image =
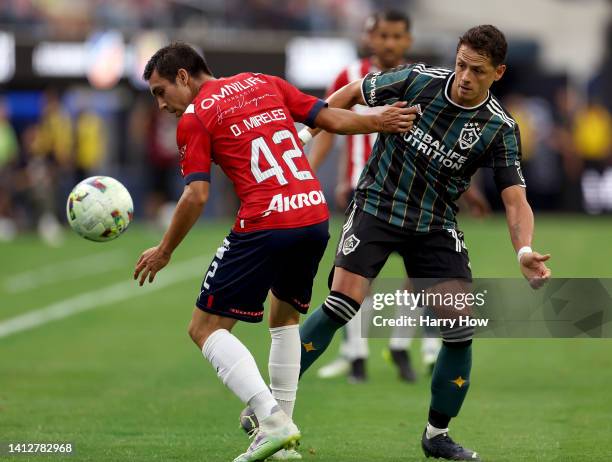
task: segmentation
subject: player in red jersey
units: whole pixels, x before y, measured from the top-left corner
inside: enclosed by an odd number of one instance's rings
[[[157,272],[167,265],[173,252],[197,220],[208,198],[211,162],[217,163],[233,183],[241,204],[235,225],[218,250],[204,278],[189,328],[190,336],[215,368],[220,379],[245,403],[252,407],[259,422],[259,429],[247,451],[234,460],[241,462],[262,460],[283,448],[290,451],[301,435],[291,418],[297,387],[300,365],[299,313],[305,313],[309,306],[313,280],[328,240],[328,210],[320,186],[303,154],[294,125],[294,120],[337,133],[407,132],[415,117],[413,110],[395,106],[378,115],[361,116],[348,111],[328,108],[324,102],[304,94],[280,78],[256,73],[244,73],[226,78],[214,78],[205,60],[187,44],[174,43],[157,51],[145,68],[144,76],[160,108],[180,117],[177,134],[181,168],[186,185],[169,227],[159,245],[143,252],[135,268],[134,277],[142,285],[147,279],[152,282]],[[267,293],[271,291],[270,331],[272,338],[269,364],[270,390],[264,381],[250,352],[230,331],[237,321],[260,322],[263,315],[263,306]]]

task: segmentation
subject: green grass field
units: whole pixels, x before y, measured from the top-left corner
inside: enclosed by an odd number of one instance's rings
[[[44,308],[74,310],[72,315],[0,338],[0,442],[71,441],[75,447],[74,456],[0,456],[0,460],[141,461],[230,461],[247,447],[249,441],[238,428],[238,415],[243,406],[219,381],[214,372],[187,336],[186,328],[206,265],[229,227],[227,223],[201,225],[191,233],[154,284],[141,288],[130,281],[134,263],[142,249],[157,243],[159,233],[136,226],[115,242],[95,245],[71,234],[63,247],[47,249],[35,236],[25,236],[10,244],[0,244],[0,333],[8,320]],[[485,340],[475,341],[472,385],[460,417],[452,422],[451,434],[462,444],[477,450],[485,461],[612,461],[612,340]],[[348,385],[345,379],[320,380],[310,371],[300,384],[295,417],[304,435],[301,448],[305,461],[424,461],[419,444],[429,402],[429,379],[422,373],[416,386],[398,382],[394,369],[380,357],[386,341],[371,341],[370,381],[364,385]],[[550,265],[556,277],[612,277],[612,246],[609,241],[612,218],[539,217],[534,247],[552,254]],[[520,276],[502,217],[483,222],[462,221],[475,276]],[[269,335],[265,325],[238,325],[235,332],[252,351],[266,376]],[[326,279],[334,245],[330,245],[316,283],[312,305],[320,303],[326,294]],[[400,260],[393,258],[384,270],[385,276],[402,277]],[[341,222],[332,223],[332,244],[336,241]],[[333,345],[318,366],[332,358],[337,349]]]

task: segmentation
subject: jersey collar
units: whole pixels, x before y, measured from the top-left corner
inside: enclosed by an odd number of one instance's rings
[[[463,110],[469,111],[473,111],[479,109],[484,106],[488,103],[491,97],[490,89],[487,92],[487,96],[483,102],[477,105],[472,107],[468,107],[462,106],[452,101],[451,97],[450,88],[451,84],[454,80],[455,76],[455,71],[447,77],[447,80],[444,92],[444,97],[448,103],[454,106]]]

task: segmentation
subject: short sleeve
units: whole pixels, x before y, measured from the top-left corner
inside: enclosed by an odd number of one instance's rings
[[[499,192],[508,187],[516,185],[526,188],[526,185],[521,168],[521,146],[520,133],[518,124],[514,123],[512,127],[507,127],[497,135],[491,148],[488,166],[493,168],[494,174],[494,179]]]
[[[305,124],[314,129],[314,121],[318,114],[328,104],[318,98],[303,93],[291,84],[280,78],[272,76],[267,76],[270,80],[279,90],[286,106],[294,120]]]
[[[368,106],[382,106],[394,103],[404,96],[408,85],[412,76],[412,71],[413,65],[403,65],[385,72],[375,72],[366,75],[363,79],[361,88],[364,100]]]
[[[181,173],[184,178],[186,184],[196,181],[210,181],[211,161],[211,138],[209,133],[194,113],[186,113],[181,117],[177,130],[177,144],[179,151]]]

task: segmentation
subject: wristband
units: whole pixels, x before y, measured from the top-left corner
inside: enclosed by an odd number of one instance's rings
[[[523,247],[519,249],[517,253],[517,257],[519,264],[520,264],[522,256],[527,253],[532,253],[533,251],[531,247],[527,246],[523,246]]]
[[[298,136],[300,139],[303,145],[305,145],[312,140],[313,137],[308,128],[304,127],[298,134]]]

